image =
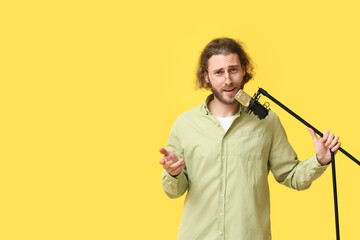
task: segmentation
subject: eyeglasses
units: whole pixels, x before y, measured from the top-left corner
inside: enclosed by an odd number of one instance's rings
[[[210,79],[210,76],[216,81],[225,81],[226,79],[227,78],[234,81],[239,79],[240,81],[240,76],[242,75],[241,71],[237,68],[233,67],[235,68],[231,68],[228,72],[228,74],[226,74],[226,71],[222,70],[218,70],[214,72],[211,74],[210,75],[208,70],[207,71],[209,77]]]

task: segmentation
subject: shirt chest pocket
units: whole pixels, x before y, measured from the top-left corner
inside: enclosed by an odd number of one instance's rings
[[[246,160],[253,161],[260,160],[267,157],[268,153],[267,149],[266,138],[265,134],[260,132],[244,131],[240,131],[235,134],[234,138],[235,144],[231,145],[236,149],[234,149],[234,153],[240,158]]]

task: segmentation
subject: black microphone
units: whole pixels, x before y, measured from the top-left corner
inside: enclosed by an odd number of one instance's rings
[[[245,112],[249,114],[253,113],[255,115],[261,120],[265,118],[267,118],[269,110],[270,110],[268,101],[263,105],[261,105],[258,101],[260,97],[260,92],[255,93],[253,97],[251,97],[241,89],[235,94],[235,99],[247,108]]]

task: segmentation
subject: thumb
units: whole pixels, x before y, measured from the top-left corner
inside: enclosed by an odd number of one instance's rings
[[[309,128],[308,129],[308,130],[310,133],[312,137],[314,142],[318,141],[318,138],[316,134],[313,129]]]
[[[161,147],[159,150],[159,152],[165,156],[169,155],[169,153],[166,149]]]

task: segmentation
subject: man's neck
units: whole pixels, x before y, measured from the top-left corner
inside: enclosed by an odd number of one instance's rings
[[[236,102],[235,103],[230,105],[222,103],[217,99],[215,98],[209,102],[208,106],[209,110],[214,116],[219,117],[230,117],[235,115],[239,110],[240,103]]]

